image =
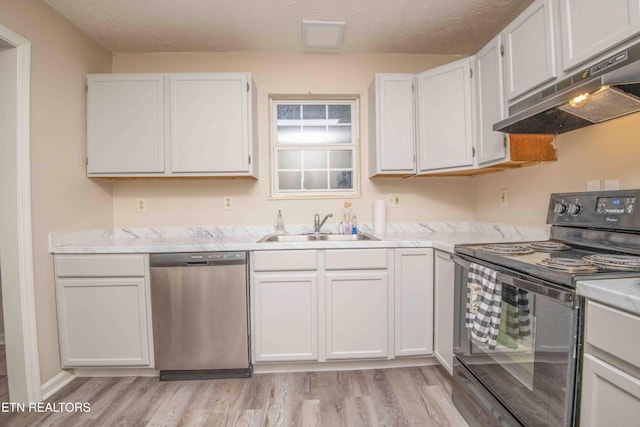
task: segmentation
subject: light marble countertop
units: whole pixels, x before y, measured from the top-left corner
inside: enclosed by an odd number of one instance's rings
[[[640,316],[640,272],[637,278],[613,279],[590,280],[580,281],[577,282],[577,290],[578,294],[590,299]]]
[[[291,249],[366,248],[429,247],[452,253],[455,244],[546,240],[549,236],[548,226],[520,226],[485,223],[461,222],[420,222],[412,223],[388,224],[385,234],[375,236],[381,240],[373,241],[329,241],[257,243],[259,239],[274,232],[273,226],[214,226],[115,228],[62,233],[50,233],[49,238],[49,249],[53,254],[88,253],[148,253],[171,252],[233,251],[240,250],[245,251]],[[287,234],[299,234],[312,232],[311,228],[306,226],[286,226]],[[370,224],[360,224],[360,230],[371,235],[372,228]],[[323,228],[323,232],[336,232],[335,225]]]

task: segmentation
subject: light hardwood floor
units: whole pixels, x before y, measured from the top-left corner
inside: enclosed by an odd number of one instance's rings
[[[0,413],[0,426],[228,426],[349,426],[467,426],[453,406],[450,397],[451,386],[449,374],[437,365],[428,367],[346,371],[271,374],[256,374],[250,379],[238,379],[160,382],[157,378],[141,377],[109,378],[77,378],[46,402],[90,402],[89,413]]]

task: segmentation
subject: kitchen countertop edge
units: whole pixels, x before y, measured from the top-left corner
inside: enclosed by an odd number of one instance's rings
[[[640,316],[640,277],[636,278],[610,279],[577,281],[577,293],[591,300]]]

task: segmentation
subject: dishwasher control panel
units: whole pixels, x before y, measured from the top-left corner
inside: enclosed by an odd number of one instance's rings
[[[156,253],[150,255],[150,267],[156,267],[188,266],[226,264],[241,264],[247,262],[247,252],[243,251],[231,251],[229,252],[213,252],[169,253]]]

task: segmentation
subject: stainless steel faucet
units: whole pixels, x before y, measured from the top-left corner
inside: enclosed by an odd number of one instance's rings
[[[323,220],[321,222],[320,219],[319,214],[315,214],[314,219],[314,233],[317,234],[319,233],[322,226],[327,220],[330,217],[332,217],[332,213],[330,213],[325,216]]]

